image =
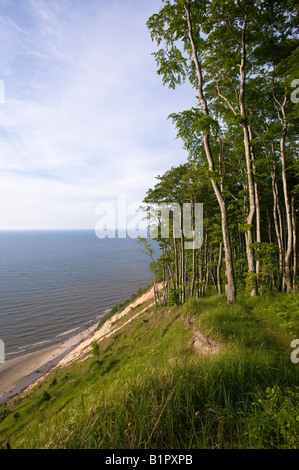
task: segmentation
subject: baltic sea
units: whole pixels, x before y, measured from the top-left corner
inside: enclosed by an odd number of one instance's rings
[[[117,303],[125,300],[138,290],[151,284],[152,276],[149,269],[150,258],[144,253],[139,240],[127,238],[123,239],[112,238],[98,239],[94,231],[2,231],[0,235],[0,339],[4,341],[6,360],[56,344],[78,333],[95,323]]]

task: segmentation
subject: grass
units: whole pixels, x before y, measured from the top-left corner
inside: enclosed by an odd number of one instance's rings
[[[213,296],[193,300],[180,307],[149,309],[116,332],[112,337],[107,338],[94,347],[93,357],[54,371],[28,394],[17,398],[0,408],[0,445],[5,448],[8,442],[12,448],[49,448],[158,449],[299,448],[299,365],[290,361],[290,344],[294,336],[299,333],[299,306],[298,295],[268,294],[260,298],[239,297],[237,304],[229,307],[223,297]],[[205,332],[222,345],[221,353],[201,358],[187,345],[194,334],[194,327]],[[192,318],[192,322],[186,322],[186,318]]]
[[[97,330],[101,328],[102,325],[114,315],[118,313],[124,309],[131,303],[135,300],[140,296],[149,290],[149,286],[144,288],[140,288],[129,298],[113,306],[113,308],[105,315],[101,318],[97,327]]]

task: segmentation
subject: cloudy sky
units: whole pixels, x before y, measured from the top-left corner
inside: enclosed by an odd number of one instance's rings
[[[160,0],[0,0],[0,78],[5,87],[5,102],[0,102],[0,229],[93,229],[97,221],[97,208],[99,204],[116,201],[119,195],[126,196],[128,203],[141,202],[147,190],[155,184],[155,176],[168,170],[172,166],[185,162],[187,157],[180,140],[175,139],[175,129],[167,117],[172,112],[182,110],[194,105],[194,94],[186,85],[174,91],[163,86],[161,78],[156,73],[156,65],[151,53],[157,48],[152,42],[146,24],[147,19],[162,7]]]

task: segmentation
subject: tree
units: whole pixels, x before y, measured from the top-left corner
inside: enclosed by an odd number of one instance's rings
[[[197,124],[202,126],[203,136],[203,141],[205,152],[211,174],[211,182],[221,210],[222,220],[222,227],[224,246],[226,267],[227,283],[227,297],[229,303],[234,303],[236,299],[236,292],[228,220],[226,202],[223,197],[218,183],[216,179],[213,175],[215,168],[214,158],[210,142],[210,133],[209,128],[213,123],[213,119],[210,119],[207,101],[204,95],[203,74],[202,68],[199,60],[197,45],[195,41],[195,37],[200,39],[199,35],[194,34],[190,13],[190,1],[185,2],[179,1],[175,1],[172,5],[168,0],[165,6],[158,14],[151,17],[148,22],[148,26],[151,30],[152,38],[157,40],[159,45],[163,38],[165,42],[165,48],[156,53],[156,59],[160,67],[158,73],[162,74],[164,83],[168,82],[171,87],[175,87],[175,85],[181,83],[181,79],[189,76],[190,82],[195,85],[198,93],[201,110]],[[176,44],[180,40],[183,45],[183,51],[187,53],[187,58],[183,58],[183,53],[179,50]],[[194,76],[193,63],[195,64],[195,70],[196,80]],[[190,62],[192,57],[194,62]]]
[[[199,158],[204,153],[209,170],[209,177],[221,211],[221,222],[226,268],[228,301],[234,303],[236,295],[232,248],[232,228],[229,224],[228,207],[235,203],[240,210],[240,194],[234,195],[227,187],[227,180],[224,176],[223,168],[227,162],[227,152],[223,152],[224,146],[228,146],[230,155],[239,171],[237,183],[242,187],[244,221],[238,231],[241,244],[244,232],[248,272],[247,279],[253,296],[257,294],[261,259],[261,251],[255,260],[255,251],[262,242],[262,212],[261,189],[271,183],[271,179],[262,180],[259,170],[267,158],[276,159],[281,167],[281,179],[285,210],[278,222],[280,207],[277,189],[276,172],[273,180],[275,225],[278,242],[285,245],[284,276],[288,291],[292,289],[292,249],[294,253],[293,265],[297,262],[293,246],[296,242],[296,231],[293,225],[296,218],[296,200],[290,197],[290,180],[286,162],[288,152],[292,146],[286,139],[292,126],[292,137],[296,140],[294,128],[289,122],[297,116],[287,99],[287,80],[293,76],[297,41],[294,35],[297,11],[294,1],[281,2],[264,0],[204,0],[200,2],[188,0],[165,0],[159,13],[152,15],[147,24],[153,38],[161,48],[154,54],[163,83],[174,89],[187,80],[197,92],[197,106],[172,116],[186,147]],[[278,157],[276,146],[278,140],[277,135],[272,139],[273,147],[269,152],[269,141],[263,141],[265,129],[271,135],[280,123],[281,128]],[[271,224],[271,218],[267,207],[267,224]],[[293,280],[296,268],[293,266]],[[286,227],[286,240],[283,233]],[[277,252],[281,257],[281,248]]]

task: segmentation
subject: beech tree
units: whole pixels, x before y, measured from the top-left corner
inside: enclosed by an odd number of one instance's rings
[[[212,279],[215,287],[219,286],[222,261],[221,255],[216,249],[220,245],[219,234],[219,220],[217,210],[217,201],[209,184],[205,168],[195,164],[191,161],[183,165],[172,168],[163,175],[156,177],[158,181],[154,188],[149,189],[144,199],[145,209],[151,212],[151,223],[158,227],[156,239],[159,243],[162,254],[158,261],[160,268],[160,279],[165,285],[164,291],[169,293],[163,297],[162,303],[168,303],[170,298],[176,303],[183,302],[189,297],[202,295],[208,290],[210,278]],[[191,205],[191,220],[194,220],[194,204],[205,199],[204,211],[203,244],[199,247],[194,246],[192,250],[185,249],[185,243],[188,239],[186,232],[182,212],[179,230],[179,237],[174,236],[173,214],[171,210],[174,203],[178,203],[180,207],[187,203]],[[157,215],[154,221],[152,206],[156,204],[169,207],[169,235],[167,239],[163,238],[162,223],[165,223],[157,210]],[[215,268],[217,264],[217,275]]]
[[[296,114],[289,100],[288,79],[294,75],[295,51],[298,44],[295,34],[297,8],[293,1],[277,2],[246,0],[205,0],[201,1],[181,0],[162,0],[163,6],[159,12],[151,16],[147,22],[152,38],[160,48],[154,54],[163,83],[174,89],[187,80],[196,92],[194,108],[172,115],[174,121],[187,149],[201,155],[203,149],[209,172],[209,177],[220,208],[223,245],[225,260],[227,285],[226,292],[228,301],[234,304],[236,297],[236,288],[232,247],[232,229],[229,223],[228,207],[241,199],[226,188],[227,178],[223,171],[228,152],[222,152],[225,146],[229,148],[229,158],[234,158],[234,164],[240,169],[238,182],[243,192],[243,229],[247,263],[247,286],[253,296],[258,294],[261,257],[255,250],[260,250],[262,242],[262,220],[260,192],[262,182],[259,172],[260,166],[272,153],[272,160],[277,159],[281,169],[281,181],[285,206],[283,214],[279,215],[281,208],[278,195],[277,174],[272,172],[272,189],[275,196],[273,216],[279,250],[284,252],[284,260],[279,262],[288,292],[295,286],[296,261],[296,230],[293,225],[296,220],[297,204],[294,193],[291,198],[287,170],[287,159],[296,166],[296,157],[287,155],[291,145],[287,140],[290,119],[296,120]],[[276,146],[278,139],[277,134],[271,142],[263,142],[265,129],[269,136],[280,124],[279,155]],[[298,136],[292,128],[292,141],[296,142]],[[271,225],[271,216],[268,210],[267,223]],[[266,183],[270,182],[271,171]],[[243,237],[239,235],[241,245]]]

